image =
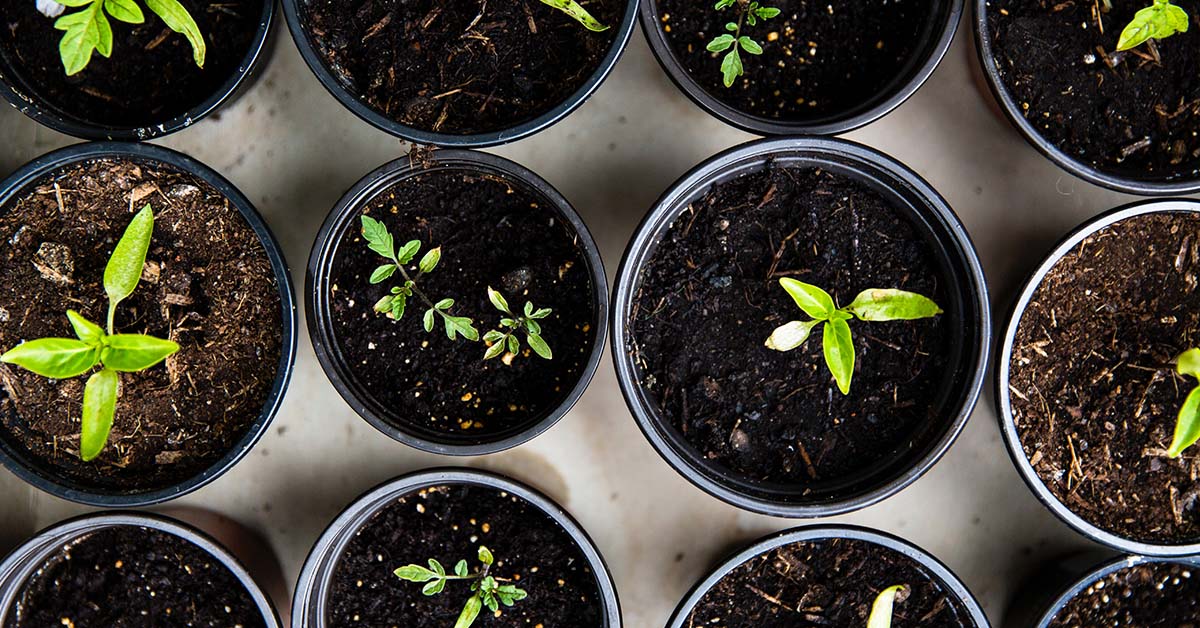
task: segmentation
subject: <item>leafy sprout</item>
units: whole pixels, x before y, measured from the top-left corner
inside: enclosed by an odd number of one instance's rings
[[[565,13],[577,21],[590,31],[597,32],[608,30],[609,26],[603,25],[598,21],[585,9],[574,0],[539,0],[543,3]]]
[[[905,585],[895,585],[885,589],[878,595],[873,603],[871,611],[868,619],[867,628],[890,628],[893,617],[893,607],[898,594],[905,590]]]
[[[129,24],[141,24],[145,22],[145,14],[135,0],[55,0],[51,2],[38,0],[38,8],[49,17],[58,17],[54,24],[55,29],[65,31],[59,46],[60,55],[66,75],[75,75],[87,67],[95,51],[107,58],[112,56],[114,39],[113,31],[108,17]],[[195,64],[203,69],[206,53],[206,44],[197,24],[185,7],[177,0],[142,0],[149,10],[160,17],[171,30],[184,35],[191,45]],[[63,15],[63,6],[80,9],[74,12]]]
[[[508,581],[489,575],[495,559],[489,549],[481,545],[478,549],[478,559],[482,565],[480,569],[471,573],[467,560],[461,560],[455,565],[453,573],[448,573],[441,563],[432,558],[428,560],[428,568],[413,564],[407,565],[394,570],[395,575],[403,580],[418,583],[425,583],[421,593],[429,597],[441,593],[450,581],[471,581],[470,589],[472,593],[465,603],[454,628],[468,628],[473,625],[484,606],[494,613],[499,613],[501,604],[510,608],[514,603],[527,597],[527,592],[511,584],[500,584]]]
[[[1132,20],[1121,32],[1117,46],[1117,51],[1124,51],[1137,47],[1150,40],[1160,40],[1188,30],[1190,19],[1185,10],[1167,0],[1153,0],[1153,4],[1138,11]]]
[[[719,12],[736,5],[737,21],[727,22],[724,28],[727,32],[716,37],[707,44],[707,50],[716,53],[728,51],[722,61],[721,68],[725,87],[731,87],[736,79],[744,74],[744,68],[739,49],[753,55],[761,55],[763,50],[760,44],[749,36],[742,34],[743,25],[756,26],[759,19],[766,20],[777,16],[782,12],[777,8],[760,6],[759,2],[748,0],[718,0],[714,8]]]
[[[550,360],[553,356],[550,348],[541,336],[541,327],[538,321],[550,315],[553,311],[548,308],[535,309],[531,301],[525,303],[522,315],[514,315],[502,294],[489,286],[488,291],[489,299],[494,307],[506,316],[500,319],[500,329],[487,332],[483,337],[484,341],[490,345],[484,355],[485,360],[497,357],[507,351],[516,356],[520,351],[520,341],[516,333],[523,330],[529,347],[543,359]]]
[[[860,320],[870,322],[923,319],[935,316],[943,312],[939,306],[928,298],[916,293],[893,289],[870,289],[862,291],[848,306],[837,308],[832,297],[819,287],[789,278],[782,278],[780,283],[802,311],[813,319],[806,321],[791,321],[775,329],[765,343],[768,348],[782,352],[794,349],[806,341],[814,329],[824,323],[823,336],[823,352],[828,367],[842,393],[848,395],[854,370],[855,351],[848,321],[856,317]]]
[[[107,442],[114,419],[116,402],[120,391],[119,372],[139,372],[156,365],[181,349],[177,343],[147,335],[114,333],[114,318],[117,305],[132,294],[139,283],[153,232],[153,213],[150,205],[146,205],[133,219],[114,249],[104,272],[103,283],[108,299],[107,330],[70,309],[65,313],[78,339],[46,338],[25,342],[0,355],[0,362],[14,364],[41,376],[56,379],[67,379],[85,374],[98,365],[102,368],[90,376],[85,386],[81,422],[80,457],[85,461],[91,461],[99,455]]]
[[[1179,411],[1173,438],[1167,452],[1168,457],[1177,458],[1188,448],[1200,440],[1200,386],[1196,386],[1188,395]],[[1177,357],[1176,364],[1176,370],[1181,375],[1185,375],[1200,379],[1200,349],[1192,348]]]

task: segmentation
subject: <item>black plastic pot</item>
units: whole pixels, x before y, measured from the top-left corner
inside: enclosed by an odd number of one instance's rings
[[[959,599],[977,628],[988,628],[989,623],[977,600],[952,571],[934,557],[918,547],[902,539],[883,532],[856,526],[837,525],[833,526],[810,526],[794,528],[763,537],[721,562],[719,566],[697,583],[682,599],[667,624],[667,628],[692,628],[686,621],[702,598],[722,579],[739,566],[748,561],[779,547],[799,542],[838,539],[847,539],[868,542],[888,548],[915,561],[935,576]]]
[[[669,465],[699,488],[733,505],[759,513],[785,517],[822,517],[849,512],[875,503],[910,485],[942,457],[967,422],[981,389],[991,340],[990,308],[982,269],[972,242],[954,212],[931,186],[899,162],[870,148],[844,140],[815,138],[780,138],[749,142],[714,156],[681,177],[657,202],[636,230],[618,270],[612,306],[612,354],[619,384],[628,406],[644,434]],[[745,479],[708,461],[660,413],[639,382],[638,371],[627,349],[630,337],[627,319],[639,287],[642,270],[676,217],[714,185],[762,167],[767,161],[819,168],[862,181],[907,214],[929,242],[952,287],[947,311],[952,315],[951,333],[960,340],[952,357],[953,375],[943,393],[938,423],[910,445],[904,456],[886,462],[870,476],[847,478],[825,487],[769,484]]]
[[[11,552],[0,564],[0,621],[7,616],[26,582],[43,563],[77,538],[104,528],[123,526],[143,527],[176,536],[206,551],[231,572],[243,586],[262,614],[266,628],[283,628],[282,623],[271,600],[237,557],[206,533],[173,518],[145,513],[110,511],[70,519],[47,528]]]
[[[1125,193],[1144,195],[1166,195],[1189,194],[1200,191],[1200,179],[1169,179],[1116,174],[1099,170],[1072,157],[1048,141],[1025,117],[1022,110],[1004,85],[994,55],[994,45],[988,25],[988,0],[974,0],[973,23],[977,52],[988,85],[1003,114],[1030,144],[1052,162],[1073,175],[1094,184]]]
[[[964,7],[964,0],[925,0],[937,4],[941,9],[938,19],[928,25],[919,50],[897,76],[875,96],[852,109],[833,115],[806,120],[781,120],[748,114],[716,99],[688,73],[674,53],[663,29],[657,0],[643,0],[640,10],[640,20],[644,34],[657,60],[677,87],[702,109],[724,122],[747,132],[763,136],[778,135],[836,135],[848,132],[877,120],[901,105],[919,89],[934,71],[948,50],[957,29]]]
[[[274,21],[275,11],[275,0],[263,0],[262,11],[253,41],[237,70],[209,97],[186,112],[172,118],[147,120],[135,127],[119,127],[95,122],[53,106],[37,97],[37,86],[31,86],[0,55],[0,93],[12,106],[39,123],[58,132],[89,140],[109,140],[142,141],[165,136],[186,128],[203,119],[224,105],[233,101],[251,84],[259,68],[264,66],[271,52],[268,43]]]
[[[517,496],[535,506],[551,518],[566,531],[582,551],[599,587],[599,602],[603,605],[604,628],[620,628],[622,624],[619,601],[613,580],[601,555],[585,531],[562,507],[535,489],[498,474],[462,468],[442,468],[423,471],[399,477],[370,490],[352,502],[324,531],[310,552],[299,576],[293,598],[292,628],[325,628],[327,607],[333,573],[344,550],[362,526],[378,512],[400,497],[428,487],[446,485],[468,485],[488,487]]]
[[[608,309],[607,281],[599,251],[585,224],[567,200],[547,182],[531,171],[502,157],[470,150],[449,149],[433,152],[430,163],[414,167],[408,156],[385,164],[359,180],[335,205],[319,232],[310,255],[306,277],[305,296],[308,327],[315,352],[326,374],[345,401],[361,416],[377,429],[396,440],[418,449],[432,453],[467,456],[495,453],[520,445],[548,430],[571,409],[587,387],[595,373],[603,351]],[[416,174],[450,169],[475,171],[500,177],[524,187],[545,199],[545,207],[550,208],[573,229],[588,264],[594,296],[595,338],[579,380],[560,405],[519,431],[486,438],[441,433],[411,425],[395,410],[381,404],[357,381],[345,364],[330,319],[330,271],[340,242],[347,229],[358,229],[358,217],[362,207],[378,194],[400,181]]]
[[[60,498],[98,507],[139,507],[165,502],[190,493],[211,482],[231,468],[245,456],[266,431],[281,403],[293,369],[296,344],[296,309],[289,270],[281,249],[271,232],[251,202],[225,178],[204,164],[184,154],[152,144],[113,142],[97,142],[73,145],[39,157],[21,167],[0,185],[0,207],[23,195],[41,178],[71,164],[102,158],[124,158],[139,161],[161,163],[196,176],[212,186],[229,200],[258,237],[270,262],[278,286],[281,303],[281,358],[276,376],[261,412],[242,438],[223,457],[201,473],[167,488],[141,492],[101,491],[64,477],[52,467],[31,459],[0,437],[0,463],[29,484]]]
[[[364,121],[385,132],[413,143],[446,147],[479,148],[509,143],[537,133],[560,121],[582,105],[600,86],[610,73],[624,51],[633,30],[639,0],[626,0],[626,9],[616,31],[616,37],[611,48],[599,66],[578,89],[564,101],[534,119],[518,123],[501,130],[472,134],[453,134],[427,131],[398,122],[376,111],[343,84],[328,67],[319,54],[303,19],[301,8],[314,0],[282,0],[283,12],[295,43],[305,61],[320,83],[344,106]]]
[[[1038,499],[1059,518],[1080,533],[1097,542],[1127,553],[1152,556],[1181,556],[1200,553],[1200,543],[1173,545],[1150,544],[1119,536],[1092,524],[1073,512],[1050,491],[1038,476],[1023,450],[1013,417],[1011,396],[1009,391],[1010,363],[1014,341],[1020,321],[1035,292],[1045,277],[1056,264],[1079,243],[1096,232],[1124,219],[1148,213],[1181,211],[1186,212],[1200,212],[1200,202],[1183,199],[1144,201],[1116,208],[1086,222],[1067,235],[1049,254],[1022,286],[1007,318],[995,365],[995,397],[1002,436],[1014,465],[1022,478]]]

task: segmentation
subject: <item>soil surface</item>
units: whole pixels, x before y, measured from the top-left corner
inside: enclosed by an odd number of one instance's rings
[[[470,594],[470,582],[450,581],[443,592],[431,597],[421,594],[422,585],[399,579],[392,571],[407,564],[427,565],[428,559],[436,559],[451,573],[456,562],[466,559],[473,574],[483,567],[477,559],[478,546],[487,546],[497,560],[489,573],[503,584],[513,584],[525,590],[529,596],[493,616],[485,607],[478,624],[492,628],[598,628],[604,625],[599,587],[582,551],[566,531],[540,509],[518,497],[492,488],[459,484],[423,489],[405,496],[378,512],[355,534],[338,563],[332,579],[327,620],[330,628],[401,625],[410,628],[444,628],[453,625]]]
[[[404,282],[399,273],[377,286],[368,283],[373,270],[386,260],[367,248],[357,216],[349,225],[340,242],[330,273],[332,326],[342,362],[362,388],[399,427],[430,433],[432,438],[475,442],[497,440],[529,427],[557,408],[580,380],[595,341],[595,299],[589,266],[572,228],[542,196],[506,178],[455,168],[443,168],[403,179],[372,199],[363,212],[385,223],[399,246],[414,238],[424,245],[408,269],[414,276],[417,260],[434,245],[442,248],[440,265],[417,284],[432,300],[455,299],[450,314],[472,318],[480,334],[498,328],[502,314],[488,302],[487,287],[499,289],[515,313],[527,302],[554,311],[539,323],[554,358],[547,361],[531,353],[523,335],[520,355],[483,360],[486,344],[446,337],[440,319],[432,332],[425,332],[422,319],[429,305],[414,297],[400,321],[375,313],[374,303]]]
[[[974,628],[975,624],[963,604],[937,577],[915,561],[891,549],[865,541],[845,539],[795,542],[752,558],[730,572],[702,597],[688,618],[687,628],[714,626],[725,628],[788,628],[865,626],[874,600],[882,590],[895,585],[906,586],[895,602],[892,625],[896,628]]]
[[[185,113],[207,100],[237,72],[254,40],[264,9],[263,0],[224,0],[220,2],[180,1],[195,19],[208,45],[204,69],[195,66],[191,45],[140,2],[147,21],[137,26],[110,19],[114,40],[112,57],[107,59],[96,53],[83,71],[69,78],[65,73],[58,48],[63,33],[53,28],[55,20],[38,12],[33,0],[3,0],[3,16],[0,20],[0,60],[23,84],[22,90],[70,118],[85,120],[91,123],[126,128],[154,126]]]
[[[740,3],[722,11],[713,10],[713,3],[690,0],[657,0],[658,16],[673,52],[685,70],[714,98],[744,113],[772,120],[801,122],[843,115],[871,102],[896,80],[909,74],[942,11],[942,2],[931,0],[861,0],[831,4],[826,0],[763,0],[762,6],[781,8],[782,14],[753,26],[744,24],[740,34],[751,37],[764,48],[761,56],[740,53],[746,73],[726,89],[720,68],[726,52],[712,53],[705,48],[714,37],[726,33],[725,24],[738,21]]]
[[[47,337],[74,337],[65,310],[74,309],[102,326],[108,306],[101,280],[111,252],[137,210],[150,203],[156,223],[143,277],[133,295],[119,305],[116,318],[117,333],[143,333],[177,341],[182,349],[163,363],[142,372],[121,374],[121,390],[110,440],[99,458],[84,464],[78,456],[81,405],[86,377],[53,381],[12,365],[0,365],[0,435],[12,448],[50,468],[53,473],[91,490],[141,492],[163,488],[196,475],[228,453],[258,417],[278,371],[281,357],[281,304],[276,280],[261,242],[230,202],[208,183],[155,162],[103,159],[73,165],[29,186],[30,194],[10,202],[0,214],[0,294],[0,348],[6,350],[23,341]]]
[[[1184,628],[1200,625],[1200,575],[1195,574],[1192,566],[1175,563],[1152,563],[1119,570],[1094,583],[1065,605],[1049,624],[1049,628],[1103,627],[1134,626],[1141,628]]]
[[[72,628],[132,628],[150,626],[165,628],[258,628],[266,625],[262,615],[247,591],[232,572],[202,548],[174,535],[136,526],[114,526],[89,533],[71,542],[59,553],[52,556],[26,583],[5,624],[14,628],[40,628],[66,626]]]
[[[843,306],[867,288],[897,288],[922,293],[947,309],[947,284],[930,247],[907,217],[873,190],[843,174],[773,164],[716,186],[682,212],[645,265],[631,311],[631,351],[641,384],[657,402],[657,410],[708,460],[750,479],[804,486],[873,472],[943,429],[937,423],[939,390],[954,368],[949,359],[953,313],[904,323],[850,321],[857,359],[850,395],[844,396],[837,388],[823,358],[820,328],[801,347],[785,353],[763,346],[774,329],[790,320],[808,320],[778,283],[787,276],[824,288]]]
[[[1200,461],[1194,448],[1175,461],[1166,457],[1180,405],[1197,382],[1175,374],[1173,360],[1179,353],[1200,343],[1200,295],[1196,291],[1200,262],[1200,214],[1173,212],[1127,218],[1085,239],[1056,264],[1032,297],[1017,329],[1010,365],[1010,399],[1023,450],[1045,485],[1074,512],[1098,527],[1129,538],[1154,543],[1185,543],[1200,540],[1200,483]]]
[[[376,111],[393,120],[424,131],[463,135],[502,130],[543,115],[580,88],[597,68],[613,44],[626,4],[619,0],[583,0],[580,4],[609,30],[592,33],[564,13],[536,0],[509,2],[478,0],[312,0],[302,3],[307,29],[318,53],[343,86]]]
[[[1111,12],[1097,10],[1105,4],[1084,0],[990,0],[987,17],[995,48],[996,61],[1004,86],[1038,132],[1052,144],[1074,158],[1101,171],[1148,180],[1166,180],[1200,176],[1200,139],[1194,131],[1200,123],[1200,77],[1191,69],[1200,64],[1200,34],[1194,23],[1191,31],[1125,52],[1115,51],[1120,33],[1136,12],[1149,4],[1140,0],[1113,0]],[[1200,0],[1174,0],[1191,16],[1200,15]]]

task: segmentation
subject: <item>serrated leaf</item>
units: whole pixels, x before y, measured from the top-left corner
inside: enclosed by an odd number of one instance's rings
[[[897,585],[886,588],[878,595],[873,603],[869,618],[868,619],[867,628],[891,628],[894,602],[898,593],[904,590],[904,585]]]
[[[395,259],[394,238],[383,223],[363,214],[361,218],[361,234],[367,242],[370,250],[390,260]]]
[[[713,52],[721,52],[726,50],[732,46],[735,41],[734,35],[726,34],[722,34],[713,39],[706,47],[707,50]]]
[[[141,276],[153,233],[154,222],[152,208],[148,203],[132,220],[114,249],[106,267],[103,278],[104,287],[109,299],[110,309],[133,293],[137,286]]]
[[[104,369],[90,376],[85,386],[81,420],[80,458],[85,461],[91,461],[100,454],[108,440],[115,414],[115,407],[119,391],[119,376],[114,370]]]
[[[113,18],[126,23],[135,24],[141,24],[146,20],[141,9],[134,0],[104,0],[104,8]]]
[[[469,318],[444,315],[446,335],[453,341],[456,334],[460,335],[469,340],[476,341],[479,339],[479,332],[472,326],[473,321]]]
[[[81,11],[64,15],[55,22],[54,27],[65,32],[59,44],[59,51],[65,73],[69,76],[79,73],[88,65],[94,52],[104,45],[103,41],[107,32],[107,48],[111,54],[111,28],[101,9],[103,5],[99,2],[95,2]]]
[[[545,4],[561,11],[567,14],[581,24],[587,29],[594,32],[601,32],[607,30],[609,27],[602,24],[597,20],[585,9],[574,0],[540,0]]]
[[[428,273],[433,271],[437,266],[441,258],[441,247],[437,247],[428,251],[427,251],[418,264],[419,270],[423,273]]]
[[[409,564],[394,570],[395,575],[403,580],[414,582],[426,582],[437,578],[437,574],[430,570],[419,565]]]
[[[832,319],[825,324],[823,335],[823,351],[826,362],[841,392],[846,396],[849,392],[854,369],[855,355],[850,328],[845,320],[839,319]]]
[[[792,350],[806,342],[814,328],[822,322],[817,319],[812,321],[792,321],[776,328],[765,342],[765,346],[773,350],[783,352]]]
[[[810,317],[819,320],[829,319],[836,308],[832,297],[820,287],[789,278],[782,278],[779,283],[791,297],[798,307]]]
[[[495,308],[503,312],[511,314],[508,303],[501,293],[488,286],[487,289],[488,296],[490,301]]]
[[[721,69],[723,76],[723,82],[726,87],[731,87],[736,79],[744,72],[738,49],[734,46],[725,57],[722,63]]]
[[[552,359],[553,355],[551,349],[540,335],[535,333],[530,333],[527,337],[527,341],[529,345],[534,352],[541,357],[548,360]]]
[[[466,577],[469,573],[469,569],[468,562],[464,559],[458,562],[455,567],[455,575],[462,577]]]
[[[435,317],[436,313],[434,309],[430,308],[425,312],[423,320],[423,325],[426,332],[432,332],[435,322]]]
[[[894,289],[868,289],[859,293],[851,304],[844,309],[865,321],[877,321],[910,320],[928,318],[943,313],[942,309],[930,299],[917,293]]]
[[[133,334],[118,334],[107,337],[101,355],[101,361],[107,369],[124,372],[137,372],[152,367],[171,355],[179,351],[180,347],[177,343],[147,335]]]
[[[95,366],[100,360],[100,349],[81,340],[65,338],[45,338],[22,343],[0,356],[0,362],[14,364],[41,376],[57,379],[65,379],[81,375]]]
[[[740,47],[748,53],[756,55],[761,55],[763,51],[762,47],[754,40],[747,36],[741,36],[738,40]]]
[[[83,342],[94,347],[98,347],[105,335],[103,328],[87,319],[77,312],[73,310],[67,310],[67,316],[77,337]]]
[[[193,59],[197,66],[203,69],[206,55],[206,45],[202,34],[198,26],[188,11],[176,0],[144,0],[147,7],[161,18],[167,26],[174,31],[183,35],[189,42],[193,50]]]
[[[369,281],[372,284],[379,284],[391,277],[396,271],[398,267],[394,264],[386,264],[378,267],[373,271]]]

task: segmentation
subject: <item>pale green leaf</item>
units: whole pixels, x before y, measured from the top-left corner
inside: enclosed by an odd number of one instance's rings
[[[484,359],[487,360],[495,358],[504,353],[506,342],[502,340],[493,342],[487,349],[484,355]]]
[[[738,42],[741,48],[748,53],[756,55],[761,55],[763,51],[762,47],[757,42],[751,38],[744,35],[738,38]]]
[[[104,8],[113,18],[126,23],[135,24],[142,24],[145,20],[142,10],[134,0],[104,0]]]
[[[394,264],[386,264],[378,267],[373,271],[369,280],[371,284],[379,284],[391,277],[396,271],[398,267]]]
[[[87,381],[84,392],[81,423],[80,457],[85,461],[91,461],[99,455],[107,442],[114,419],[116,401],[119,394],[119,374],[111,369],[104,369],[92,375]]]
[[[488,296],[490,301],[495,308],[505,313],[512,314],[512,313],[506,300],[501,293],[495,290],[489,286],[487,289]]]
[[[110,309],[115,308],[116,304],[131,295],[136,288],[140,279],[153,232],[154,220],[151,207],[148,203],[132,220],[114,249],[104,272],[103,283],[109,299]]]
[[[63,338],[45,338],[22,343],[0,356],[0,361],[17,365],[38,375],[56,379],[66,379],[80,375],[88,371],[98,363],[100,358],[100,349],[81,340]]]
[[[721,67],[722,74],[725,87],[731,87],[736,79],[744,73],[742,62],[737,48],[734,46],[724,58]]]
[[[451,340],[455,340],[455,334],[460,335],[469,340],[476,341],[479,339],[479,334],[476,328],[472,325],[473,321],[469,318],[444,315],[445,327],[447,335]]]
[[[764,344],[769,348],[778,351],[789,351],[803,344],[809,337],[813,329],[823,321],[817,320],[811,321],[792,321],[776,328]]]
[[[75,75],[87,67],[94,51],[103,45],[104,31],[108,33],[108,49],[111,53],[111,29],[106,18],[101,10],[102,4],[96,1],[87,8],[77,12],[64,15],[56,20],[54,27],[65,32],[59,44],[59,51],[66,75]]]
[[[78,338],[89,345],[98,347],[105,336],[103,328],[87,319],[77,312],[73,310],[67,310],[67,316]]]
[[[561,11],[562,11],[577,21],[590,31],[599,32],[607,30],[609,27],[602,24],[574,0],[540,0],[545,4]]]
[[[441,578],[427,583],[422,589],[422,593],[427,596],[435,595],[443,591],[447,581]]]
[[[846,309],[863,321],[877,321],[910,320],[928,318],[943,313],[942,309],[930,299],[920,294],[896,289],[869,289],[861,292]]]
[[[527,341],[530,347],[536,354],[545,359],[549,360],[553,358],[553,355],[551,349],[540,335],[536,333],[529,333],[527,337]]]
[[[1187,32],[1189,25],[1189,17],[1183,9],[1165,0],[1155,0],[1154,4],[1138,11],[1128,25],[1122,31],[1117,42],[1117,51],[1133,49],[1151,39],[1163,39],[1179,32]]]
[[[728,34],[721,34],[712,40],[706,47],[707,50],[713,52],[721,52],[730,48],[736,41],[732,35]]]
[[[441,247],[436,247],[436,248],[429,250],[422,258],[419,263],[419,270],[424,273],[428,273],[434,270],[440,261],[441,255]]]
[[[1171,458],[1178,458],[1184,451],[1200,440],[1200,386],[1189,393],[1177,416],[1177,421],[1172,442],[1168,449],[1167,455]]]
[[[897,585],[886,588],[878,595],[873,604],[870,615],[868,619],[867,628],[891,628],[895,598],[899,592],[903,591],[905,587],[902,585]]]
[[[368,245],[369,249],[390,260],[395,259],[394,238],[383,223],[363,214],[361,218],[361,232]]]
[[[424,328],[427,333],[432,331],[435,323],[435,309],[431,308],[425,312],[423,319],[423,324]]]
[[[482,601],[479,595],[472,595],[467,601],[461,613],[456,622],[454,628],[470,628],[474,623],[482,608]]]
[[[397,253],[397,261],[401,264],[408,264],[416,255],[418,253],[421,246],[421,242],[417,240],[411,240],[404,245]]]
[[[1193,377],[1200,378],[1200,348],[1193,348],[1179,355],[1176,360],[1177,364],[1176,371],[1182,375],[1189,375]]]
[[[104,349],[101,354],[101,361],[107,369],[124,372],[136,372],[152,367],[179,350],[180,346],[175,342],[146,335],[134,334],[118,334],[107,337]]]
[[[819,287],[789,278],[782,278],[779,283],[791,297],[799,308],[813,319],[822,320],[828,319],[835,310],[835,305],[831,296]]]
[[[459,561],[456,565],[454,570],[456,575],[460,577],[466,577],[469,573],[469,568],[468,563],[465,559]]]
[[[435,309],[443,311],[448,309],[455,304],[455,300],[450,298],[440,299],[434,306]]]
[[[204,68],[206,53],[206,44],[198,26],[188,11],[176,0],[145,0],[146,7],[163,19],[164,23],[175,32],[183,34],[192,46],[194,61],[198,67]]]
[[[854,370],[855,354],[850,328],[845,320],[834,319],[827,322],[823,331],[823,350],[827,365],[835,379],[839,389],[844,395],[849,393],[852,378]]]
[[[478,550],[478,560],[485,565],[492,565],[494,562],[494,557],[490,550],[485,546],[480,546]]]
[[[506,343],[508,352],[517,355],[520,350],[520,342],[516,335],[508,335]]]
[[[436,573],[419,565],[410,564],[394,570],[394,574],[398,577],[403,580],[420,583],[429,581],[438,577]]]

